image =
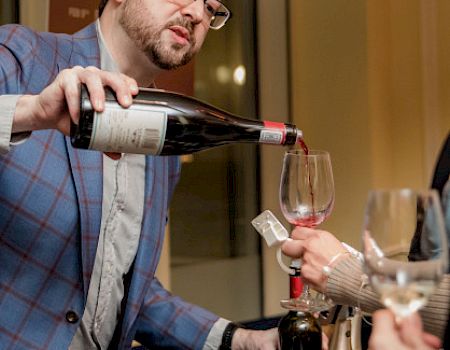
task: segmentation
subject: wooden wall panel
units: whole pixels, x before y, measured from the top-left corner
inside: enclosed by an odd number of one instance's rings
[[[97,18],[97,8],[98,2],[90,0],[51,0],[49,8],[50,13],[49,18],[49,31],[56,32],[73,33],[92,22]]]

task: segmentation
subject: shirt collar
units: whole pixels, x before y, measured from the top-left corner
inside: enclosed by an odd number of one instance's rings
[[[100,61],[101,69],[104,70],[115,72],[119,72],[119,69],[108,49],[101,30],[100,22],[97,18],[96,25],[96,26],[98,37],[98,42],[100,50]]]

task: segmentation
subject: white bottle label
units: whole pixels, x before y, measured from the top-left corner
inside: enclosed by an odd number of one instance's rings
[[[261,143],[272,144],[277,144],[277,145],[281,144],[284,138],[282,131],[276,130],[262,130],[260,136],[260,141]]]
[[[284,144],[286,136],[286,128],[284,123],[275,122],[267,121],[263,121],[265,129],[262,130],[260,134],[260,142],[270,144]]]
[[[95,113],[89,149],[94,149],[109,152],[134,153],[158,155],[161,151],[165,139],[167,120],[167,115],[164,111],[151,109],[137,105],[133,105],[125,109],[116,104],[107,101],[103,113]]]

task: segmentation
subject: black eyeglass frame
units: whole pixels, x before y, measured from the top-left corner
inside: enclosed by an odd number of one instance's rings
[[[223,11],[219,11],[215,13],[213,17],[211,19],[211,23],[213,22],[216,16],[222,17],[226,17],[224,21],[220,26],[214,27],[210,25],[210,29],[217,30],[221,29],[232,17],[232,12],[221,2],[223,1],[216,0],[219,1],[227,10],[227,12]],[[203,1],[206,2],[206,0]]]

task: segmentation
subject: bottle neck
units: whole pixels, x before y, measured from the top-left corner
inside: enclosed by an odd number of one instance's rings
[[[304,285],[300,275],[300,270],[298,269],[294,269],[295,273],[290,275],[289,286],[290,284],[290,298],[293,299],[297,299],[302,293]]]
[[[301,130],[296,128],[296,126],[292,124],[276,122],[266,121],[262,121],[263,129],[260,136],[260,142],[263,143],[275,144],[286,145],[294,145],[299,142],[303,138],[303,134]]]

